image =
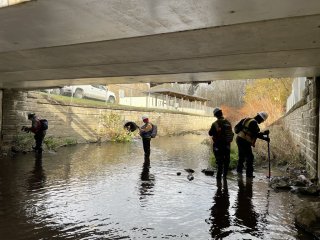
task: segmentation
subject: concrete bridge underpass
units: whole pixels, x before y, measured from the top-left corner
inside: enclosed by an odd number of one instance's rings
[[[248,78],[302,76],[312,77],[320,74],[320,4],[318,0],[310,0],[306,3],[299,0],[276,0],[261,2],[252,1],[192,0],[161,1],[139,0],[124,1],[112,0],[60,0],[56,1],[46,0],[38,0],[12,6],[0,8],[0,88],[35,88],[61,86],[69,84],[96,83],[164,82],[169,79],[173,82],[206,81],[217,79],[241,79]]]
[[[182,82],[199,81],[203,82],[222,79],[239,79],[269,77],[309,77],[314,101],[306,103],[313,106],[317,126],[305,126],[310,134],[308,144],[315,146],[309,158],[317,164],[312,166],[319,177],[319,86],[314,76],[320,76],[320,0],[277,0],[263,1],[247,0],[243,1],[207,0],[131,0],[127,1],[111,0],[31,0],[21,4],[0,8],[0,89],[25,89],[48,88],[76,84],[107,83],[166,82]]]

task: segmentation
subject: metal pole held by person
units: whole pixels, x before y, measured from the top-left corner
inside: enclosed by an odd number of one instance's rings
[[[269,172],[268,177],[270,180],[271,176],[271,167],[270,152],[270,141],[268,141],[268,158]],[[269,133],[268,131],[267,136],[269,139]]]

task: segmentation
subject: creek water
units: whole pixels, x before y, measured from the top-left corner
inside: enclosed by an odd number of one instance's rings
[[[266,177],[267,170],[257,170],[253,181],[239,178],[231,172],[226,181],[217,182],[215,177],[205,175],[200,171],[208,167],[210,148],[202,143],[206,135],[187,135],[174,137],[164,137],[153,139],[151,143],[151,169],[143,168],[143,153],[141,139],[130,143],[115,143],[79,145],[60,149],[55,153],[45,152],[41,156],[30,153],[0,160],[0,240],[37,239],[241,239],[312,239],[307,235],[295,227],[293,215],[292,195],[286,192],[276,193],[268,188]],[[188,181],[186,167],[195,170],[193,181]]]

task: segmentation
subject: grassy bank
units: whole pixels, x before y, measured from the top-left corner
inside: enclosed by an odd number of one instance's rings
[[[282,122],[280,120],[267,128],[270,130],[270,157],[271,161],[274,166],[286,166],[296,168],[304,168],[305,164],[301,157],[299,153],[298,148],[293,142],[289,133],[285,128]],[[268,146],[266,141],[258,140],[255,148],[253,149],[256,157],[256,164],[263,164],[267,163],[268,159]]]
[[[117,104],[113,104],[102,101],[87,99],[82,99],[66,96],[50,94],[42,92],[33,92],[33,94],[40,94],[49,101],[56,103],[68,105],[88,106],[89,107],[98,107],[111,109],[120,110],[136,111],[145,112],[154,112],[171,113],[175,113],[185,115],[198,116],[200,115],[196,114],[184,112],[173,110],[154,108],[139,107],[124,105]]]

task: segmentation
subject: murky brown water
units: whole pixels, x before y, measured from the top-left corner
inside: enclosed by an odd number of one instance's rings
[[[231,174],[227,181],[218,185],[214,177],[205,176],[200,170],[208,167],[209,148],[201,143],[205,136],[186,136],[158,138],[152,141],[151,170],[143,171],[143,155],[141,141],[125,144],[82,145],[59,149],[58,153],[44,153],[41,158],[36,158],[33,154],[19,155],[13,158],[0,161],[0,240],[39,239],[211,239],[311,239],[307,235],[298,232],[294,224],[291,201],[292,196],[288,193],[276,193],[268,189],[264,171],[258,173],[253,182],[242,180]],[[193,181],[188,181],[184,168],[191,168],[195,170]],[[176,172],[182,172],[179,177]]]

